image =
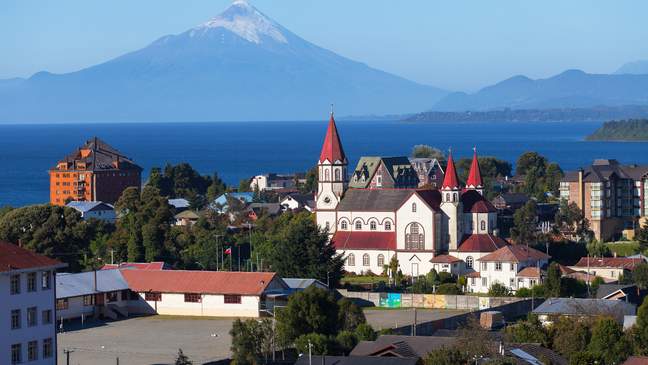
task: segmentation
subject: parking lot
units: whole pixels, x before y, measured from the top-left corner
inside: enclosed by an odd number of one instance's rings
[[[96,322],[81,329],[61,333],[58,337],[58,364],[66,364],[66,357],[63,350],[70,349],[70,365],[115,365],[119,357],[119,365],[132,365],[173,364],[179,347],[197,365],[211,362],[229,357],[231,340],[229,333],[233,319],[213,319],[177,317],[151,316],[104,323]]]
[[[374,329],[378,330],[386,328],[392,328],[414,324],[414,309],[383,309],[372,307],[367,307],[364,311],[367,321]],[[417,322],[419,323],[436,320],[468,312],[465,310],[434,309],[417,309],[416,312]]]

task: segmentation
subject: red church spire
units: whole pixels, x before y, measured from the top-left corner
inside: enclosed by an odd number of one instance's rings
[[[345,154],[343,150],[339,135],[337,130],[336,125],[333,114],[333,111],[331,111],[330,120],[327,131],[323,146],[321,152],[319,160],[320,163],[326,160],[332,163],[335,163],[335,161],[340,161],[345,162],[346,158]]]
[[[466,184],[466,188],[479,188],[483,187],[483,184],[479,165],[478,158],[476,150],[476,147],[473,147],[474,154],[470,169],[469,175]]]
[[[448,160],[444,178],[442,186],[442,189],[459,189],[458,179],[454,162],[453,163],[452,152],[450,151],[448,156]]]

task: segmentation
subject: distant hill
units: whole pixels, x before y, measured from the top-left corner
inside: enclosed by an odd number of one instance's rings
[[[606,122],[592,134],[586,137],[586,140],[591,141],[648,141],[648,119],[632,119],[630,120],[623,120]]]
[[[588,108],[602,106],[648,105],[648,75],[625,75],[589,74],[579,70],[570,70],[549,78],[534,80],[524,76],[515,76],[491,86],[486,87],[473,94],[459,93],[453,93],[447,96],[434,105],[430,110],[439,111],[481,111],[509,109],[545,109]]]
[[[614,74],[648,74],[648,60],[640,60],[638,61],[630,62],[625,64],[618,69]]]
[[[79,71],[63,74],[40,72],[27,79],[0,80],[0,122],[103,121],[197,121],[246,120],[308,120],[325,118],[330,103],[337,103],[338,112],[345,115],[392,114],[410,113],[426,109],[448,93],[443,90],[413,82],[341,56],[306,41],[280,25],[243,0],[237,0],[220,15],[181,34],[164,36],[144,48]]]

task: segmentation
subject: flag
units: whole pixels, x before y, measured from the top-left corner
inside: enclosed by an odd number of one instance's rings
[[[227,248],[224,252],[225,254],[230,255],[232,254],[232,252],[231,248]]]

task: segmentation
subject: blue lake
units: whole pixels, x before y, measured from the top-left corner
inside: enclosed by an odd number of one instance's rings
[[[267,172],[287,173],[306,170],[316,163],[327,125],[327,121],[317,122],[178,123],[155,124],[149,123],[109,124],[0,125],[0,206],[7,205],[17,206],[48,202],[48,169],[65,156],[96,135],[115,147],[146,169],[146,177],[150,168],[168,163],[188,162],[204,174],[217,171],[227,183],[237,184],[240,179]],[[451,147],[456,157],[463,157],[472,155],[472,146],[477,146],[480,155],[491,155],[514,162],[523,151],[537,151],[560,164],[563,169],[573,169],[587,164],[596,158],[615,158],[624,163],[648,163],[648,142],[585,142],[583,137],[596,129],[601,123],[582,122],[540,123],[441,123],[365,122],[338,121],[338,127],[345,150],[352,166],[361,155],[408,155],[414,144],[427,144],[444,149]]]

